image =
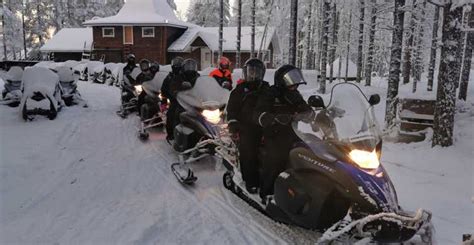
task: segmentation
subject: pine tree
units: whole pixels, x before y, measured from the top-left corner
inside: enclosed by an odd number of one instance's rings
[[[393,23],[392,45],[390,63],[390,67],[388,85],[387,93],[386,110],[385,120],[386,128],[389,129],[394,125],[396,116],[398,89],[399,89],[400,73],[400,63],[402,52],[403,29],[404,23],[404,12],[402,9],[405,4],[405,0],[395,0],[394,16]]]
[[[420,9],[420,18],[418,24],[418,31],[416,48],[414,54],[415,58],[414,56],[413,77],[414,75],[413,87],[412,92],[415,93],[417,89],[417,85],[421,79],[421,75],[423,71],[423,56],[422,58],[423,52],[424,30],[425,16],[425,12],[427,0],[423,0],[423,4],[422,5],[419,9]]]
[[[441,62],[439,67],[438,82],[437,96],[434,119],[434,132],[432,145],[449,146],[453,144],[453,136],[456,94],[456,84],[458,80],[460,72],[460,65],[459,60],[452,57],[456,57],[461,36],[462,7],[453,7],[453,2],[448,2],[443,8],[442,43],[441,52]]]
[[[319,86],[319,90],[318,92],[322,94],[326,93],[326,70],[327,62],[328,50],[329,22],[330,2],[327,0],[323,0],[323,25],[322,32],[321,63],[321,68]]]
[[[470,73],[473,53],[474,43],[474,31],[469,31],[471,32],[466,33],[465,45],[463,55],[464,58],[462,68],[460,84],[459,95],[459,99],[466,101],[467,97],[467,91]],[[467,14],[468,24],[469,27],[469,23],[474,24],[474,4],[471,3],[470,10]]]
[[[364,23],[365,19],[364,18],[365,8],[365,4],[364,0],[359,0],[360,2],[360,6],[359,27],[358,46],[357,67],[357,83],[361,83],[360,82],[362,78],[362,65],[363,54],[362,56],[363,51],[364,31]]]
[[[220,9],[219,5],[213,0],[193,0],[190,4],[186,15],[187,21],[201,26],[210,27],[217,27],[219,24],[219,15]],[[228,25],[230,18],[229,4],[229,0],[224,0],[224,25]]]
[[[289,57],[289,64],[294,65],[296,65],[296,53],[297,33],[297,29],[298,9],[298,1],[296,0],[291,0],[291,9],[290,14],[291,12],[290,23],[290,42],[289,40],[290,45],[289,50],[290,48]]]
[[[371,3],[371,22],[369,34],[369,38],[368,51],[366,64],[365,79],[365,85],[370,87],[371,83],[373,58],[374,50],[374,43],[376,27],[377,11],[376,0],[372,0]]]
[[[413,0],[411,11],[409,27],[409,31],[407,33],[405,45],[405,51],[403,63],[403,83],[405,84],[409,83],[411,71],[412,63],[412,56],[413,46],[415,31],[416,21],[416,17],[415,12],[417,7],[416,2],[418,0]]]
[[[430,58],[428,71],[427,88],[428,92],[433,90],[433,82],[436,59],[438,34],[439,24],[440,7],[439,6],[435,6],[435,11],[433,21],[432,36],[431,43]]]

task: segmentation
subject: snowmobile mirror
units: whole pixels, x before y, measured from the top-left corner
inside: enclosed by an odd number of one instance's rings
[[[322,98],[323,97],[321,97],[317,95],[313,95],[309,97],[308,101],[308,105],[309,105],[314,108],[325,108],[324,102]]]
[[[368,101],[371,106],[377,105],[380,101],[380,96],[378,94],[374,94],[370,96],[369,101]]]

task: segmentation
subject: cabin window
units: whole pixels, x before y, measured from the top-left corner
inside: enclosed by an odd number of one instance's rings
[[[133,26],[125,26],[123,27],[124,37],[124,44],[133,44]]]
[[[102,30],[102,37],[113,37],[111,38],[115,37],[115,32],[113,27],[103,27]]]
[[[142,27],[142,37],[155,37],[155,28],[153,27]]]

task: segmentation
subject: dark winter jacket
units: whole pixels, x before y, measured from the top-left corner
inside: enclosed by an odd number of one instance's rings
[[[132,85],[136,82],[135,81],[130,75],[132,72],[137,66],[134,62],[133,64],[131,63],[127,63],[127,64],[123,69],[123,76],[127,78],[130,82]]]
[[[154,78],[154,74],[151,72],[142,72],[137,76],[136,80],[136,84],[142,84],[144,82],[152,80]]]
[[[298,113],[302,113],[311,111],[311,107],[306,102],[302,96],[297,90],[291,91],[283,91],[273,86],[271,86],[262,93],[257,102],[252,117],[253,123],[254,123],[263,127],[264,137],[266,137],[281,133],[286,133],[291,134],[292,131],[291,126],[292,117]]]
[[[266,90],[270,87],[268,83],[264,81],[256,83],[252,82],[241,83],[237,85],[235,89],[231,92],[227,106],[227,119],[230,127],[233,123],[235,127],[239,127],[239,124],[252,125],[252,116],[259,97]]]

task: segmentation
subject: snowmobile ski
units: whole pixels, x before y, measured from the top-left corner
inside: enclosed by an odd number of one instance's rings
[[[173,163],[171,166],[172,171],[173,173],[180,182],[184,184],[190,185],[197,181],[197,177],[196,176],[195,177],[193,172],[189,167],[181,165],[180,163]]]

